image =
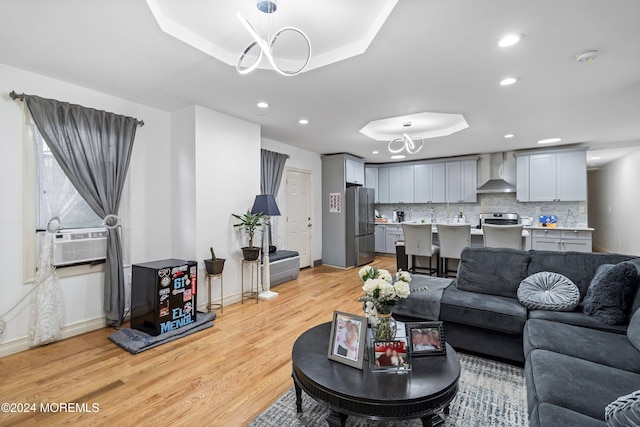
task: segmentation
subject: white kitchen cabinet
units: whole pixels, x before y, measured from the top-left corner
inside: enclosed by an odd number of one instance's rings
[[[571,251],[584,252],[592,252],[592,233],[590,230],[564,229],[560,230],[551,228],[549,229],[532,229],[531,236],[531,241],[532,249],[537,250],[541,250],[565,252]]]
[[[364,164],[349,158],[347,158],[345,162],[346,172],[346,182],[364,185],[365,181],[365,177]]]
[[[385,227],[385,252],[395,254],[395,242],[400,240],[404,240],[404,236],[402,226],[398,224],[386,224]]]
[[[521,202],[528,201],[535,202],[558,201],[586,201],[586,155],[584,150],[579,151],[568,151],[546,152],[538,154],[518,155],[517,166],[517,201]]]
[[[394,167],[389,167],[389,203],[400,203],[402,195],[402,167],[398,166]]]
[[[459,203],[467,202],[472,203],[477,202],[477,159],[472,160],[464,160],[451,162],[447,162],[445,166],[446,176],[446,202]]]
[[[395,166],[389,167],[389,203],[414,203],[414,165],[409,166]]]
[[[402,166],[402,184],[401,199],[401,203],[414,203],[415,191],[415,176],[414,172],[415,166],[412,165],[408,166]]]
[[[556,201],[556,185],[557,157],[555,153],[543,153],[529,156],[529,171],[530,201]]]
[[[415,179],[415,203],[444,203],[446,199],[445,196],[446,191],[445,178],[445,163],[434,163],[432,164],[423,164],[415,165],[415,171],[414,175]]]
[[[378,186],[377,188],[378,192],[377,203],[390,203],[389,180],[389,167],[379,167],[378,170]]]
[[[386,252],[386,226],[383,224],[375,224],[375,252],[382,253]]]
[[[376,203],[379,203],[378,194],[378,168],[374,167],[365,167],[365,187],[374,189],[374,199]]]
[[[517,172],[516,183],[516,202],[530,202],[529,187],[529,156],[518,156],[516,160],[517,164],[516,168]]]
[[[466,160],[461,162],[461,190],[462,202],[473,203],[477,202],[477,160]]]
[[[562,152],[557,154],[557,199],[560,201],[583,201],[587,199],[587,183],[586,154],[583,150],[578,152]]]

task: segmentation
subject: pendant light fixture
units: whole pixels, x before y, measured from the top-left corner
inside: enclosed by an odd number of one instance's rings
[[[262,38],[248,20],[238,12],[237,17],[249,33],[254,40],[241,53],[236,65],[237,71],[241,74],[247,74],[255,70],[261,61],[263,56],[265,56],[275,71],[284,76],[293,76],[299,74],[305,69],[309,62],[311,54],[311,44],[306,34],[299,29],[294,27],[284,27],[275,32],[269,41]],[[276,64],[273,54],[273,48],[278,38],[287,32],[299,34],[306,45],[306,57],[303,64],[299,69],[292,71],[284,70]],[[275,0],[259,0],[256,5],[260,12],[270,15],[277,11],[277,5]],[[256,60],[250,65],[243,65],[244,61],[254,48],[260,49]]]
[[[422,148],[424,144],[423,138],[417,137],[413,138],[406,133],[403,133],[402,137],[393,140],[389,142],[388,149],[390,153],[396,154],[406,150],[408,154],[415,154],[419,152]],[[408,128],[412,126],[412,122],[406,122],[402,124],[404,128]]]

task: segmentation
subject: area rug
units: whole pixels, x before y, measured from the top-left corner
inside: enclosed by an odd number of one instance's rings
[[[474,426],[502,426],[507,427],[528,426],[525,382],[523,369],[518,367],[466,354],[459,353],[461,367],[461,375],[458,393],[450,405],[450,415],[440,414],[445,420],[445,426],[469,427]],[[325,427],[329,409],[318,403],[303,392],[303,414],[296,414],[295,391],[291,388],[264,412],[254,419],[248,426],[253,427],[295,427]],[[391,422],[373,421],[352,417],[348,417],[346,426],[351,427],[382,426],[395,427],[422,427],[421,420],[415,420]]]
[[[134,354],[136,354],[189,335],[202,330],[212,327],[216,314],[215,312],[209,313],[198,312],[195,322],[178,329],[155,336],[153,336],[138,330],[129,328],[123,328],[108,336],[109,339],[124,349]]]

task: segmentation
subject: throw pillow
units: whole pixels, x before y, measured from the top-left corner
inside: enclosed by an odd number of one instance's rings
[[[613,325],[627,323],[629,314],[638,285],[639,278],[635,266],[624,262],[615,265],[609,264],[604,264],[600,266],[592,280],[582,304],[583,312],[606,324]]]
[[[619,427],[636,426],[640,425],[640,389],[630,394],[621,397],[608,405],[605,409],[605,420],[608,427]]]
[[[633,315],[628,326],[627,331],[627,337],[633,346],[640,352],[640,310],[637,310]]]
[[[640,307],[640,292],[636,290],[636,295],[633,301],[633,302],[631,310],[631,315],[637,311]],[[640,274],[640,258],[636,258],[625,262],[632,265],[636,268],[639,276]]]
[[[520,284],[517,291],[518,299],[522,305],[531,310],[537,309],[555,311],[572,311],[578,306],[580,299],[580,295],[578,287],[570,280],[566,277],[560,274],[551,272],[539,272],[524,279]]]

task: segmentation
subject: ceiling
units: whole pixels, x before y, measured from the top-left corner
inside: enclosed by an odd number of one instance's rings
[[[385,141],[374,141],[359,132],[367,123],[391,117],[426,112],[462,114],[470,127],[451,135],[425,140],[425,147],[413,159],[538,148],[537,139],[561,136],[563,144],[586,144],[593,149],[625,152],[640,147],[640,8],[638,0],[541,0],[533,2],[512,0],[402,0],[397,3],[364,53],[289,78],[261,68],[242,77],[235,68],[162,31],[146,2],[126,0],[58,0],[51,2],[32,0],[3,0],[0,7],[0,62],[168,111],[197,104],[262,125],[262,136],[320,153],[348,152],[372,162],[389,162]],[[352,8],[335,8],[340,25],[358,22],[360,10]],[[504,34],[514,32],[525,34],[522,42],[509,48],[499,48],[495,42]],[[585,49],[599,49],[599,55],[592,63],[578,63],[574,56]],[[281,24],[301,27],[313,17],[311,13]],[[520,79],[513,86],[501,87],[498,82],[509,75]],[[186,7],[202,4],[205,0],[181,0]],[[268,110],[255,107],[258,100],[270,103]],[[277,6],[284,11],[292,0],[281,0]],[[343,0],[329,0],[315,4],[335,5]],[[208,0],[211,4],[228,5],[230,1]],[[310,120],[308,125],[297,124],[301,117]],[[509,140],[502,138],[508,132],[516,135]]]
[[[293,21],[313,42],[313,54],[303,71],[309,71],[365,52],[399,0],[357,0],[324,2],[315,0],[300,0],[280,2],[275,13],[262,13],[256,6],[256,1],[231,1],[197,0],[182,1],[168,0],[145,0],[163,31],[232,66],[236,66],[239,55],[253,40],[246,29],[236,17],[239,12],[266,41],[282,28],[291,27]],[[307,45],[299,35],[286,31],[278,36],[273,48],[273,54],[279,66],[289,66],[284,69],[297,70],[303,66],[308,53]],[[270,68],[268,61],[261,61],[257,67]],[[252,62],[257,57],[251,54]],[[258,53],[259,49],[249,51]]]

